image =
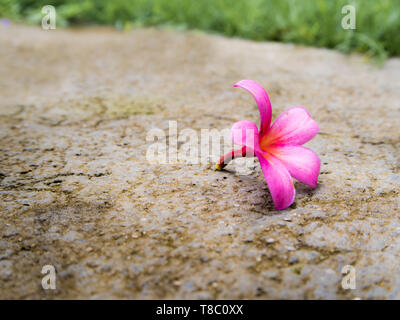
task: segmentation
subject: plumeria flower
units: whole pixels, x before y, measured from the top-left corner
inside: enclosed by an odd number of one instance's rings
[[[251,121],[243,120],[235,123],[231,129],[232,138],[234,143],[243,147],[228,153],[221,157],[216,166],[216,170],[221,170],[235,157],[254,156],[258,158],[275,206],[277,210],[285,209],[293,203],[296,194],[292,178],[312,187],[316,187],[320,168],[320,160],[317,153],[301,145],[313,138],[318,132],[318,126],[305,108],[298,106],[291,107],[276,118],[275,122],[271,125],[272,112],[270,100],[267,93],[261,85],[251,80],[241,80],[233,87],[240,87],[252,94],[258,106],[260,114],[260,129]]]

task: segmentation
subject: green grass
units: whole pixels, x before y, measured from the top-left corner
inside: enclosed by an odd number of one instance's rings
[[[170,25],[190,29],[197,29],[256,40],[269,40],[302,44],[320,47],[334,48],[346,52],[363,52],[370,56],[384,59],[387,55],[394,56],[400,55],[400,0],[107,0],[36,0],[0,0],[0,16],[36,23],[40,23],[40,10],[43,5],[52,4],[57,8],[57,26],[63,26],[81,24],[104,24],[113,25],[121,29],[146,25]],[[356,7],[356,30],[344,30],[341,26],[341,7],[350,3]]]

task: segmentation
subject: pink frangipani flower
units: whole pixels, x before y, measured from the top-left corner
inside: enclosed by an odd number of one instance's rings
[[[220,170],[236,157],[254,156],[258,158],[275,206],[277,210],[285,209],[294,202],[295,190],[292,177],[303,183],[312,187],[316,187],[320,168],[320,160],[316,153],[302,145],[313,138],[318,132],[318,126],[305,108],[298,106],[291,107],[276,118],[275,122],[271,125],[272,112],[270,100],[267,93],[260,84],[251,80],[241,80],[233,86],[240,87],[252,94],[258,106],[260,113],[260,129],[251,121],[243,120],[235,123],[231,129],[232,138],[234,143],[243,147],[228,153],[221,157],[216,165],[216,169]]]

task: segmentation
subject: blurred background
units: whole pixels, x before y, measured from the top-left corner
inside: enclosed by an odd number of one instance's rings
[[[139,26],[171,26],[182,29],[198,29],[230,36],[246,38],[259,41],[265,40],[287,42],[320,47],[332,48],[345,52],[360,52],[383,61],[387,56],[400,55],[400,0],[337,0],[333,1],[319,0],[200,0],[78,0],[0,0],[0,16],[4,19],[8,19],[31,24],[39,24],[42,18],[41,11],[42,6],[50,4],[57,8],[57,27],[62,27],[93,24],[113,25],[120,30],[127,30]],[[341,11],[343,5],[350,5],[356,6],[356,30],[344,30],[339,22],[344,16]]]

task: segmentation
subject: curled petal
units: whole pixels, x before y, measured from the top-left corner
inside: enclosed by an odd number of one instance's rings
[[[246,90],[252,94],[258,106],[260,114],[260,134],[266,133],[270,126],[272,114],[271,104],[267,93],[263,87],[255,81],[249,80],[241,80],[233,86],[236,87],[240,87]]]
[[[312,139],[318,132],[318,125],[311,117],[307,110],[299,105],[291,108],[280,114],[271,127],[267,135],[263,137],[262,141],[260,143],[263,150],[267,149],[269,145],[274,144],[301,145]]]
[[[303,183],[308,185],[312,187],[316,187],[318,179],[320,168],[320,160],[316,153],[312,150],[302,146],[280,145],[273,145],[267,150],[271,153],[283,163],[288,170],[291,176]]]
[[[215,169],[220,171],[221,170],[232,160],[239,157],[255,157],[254,150],[250,150],[245,146],[244,146],[239,149],[235,150],[233,150],[227,153],[220,157],[219,161],[216,164]]]
[[[279,159],[270,154],[261,153],[257,153],[258,158],[265,178],[273,200],[275,206],[277,210],[282,210],[290,206],[293,202],[296,194],[292,178],[286,168]]]
[[[259,135],[257,126],[252,121],[243,120],[238,122],[234,123],[231,129],[232,139],[234,144],[242,146],[247,146],[246,147],[256,151],[260,150],[259,145]]]

